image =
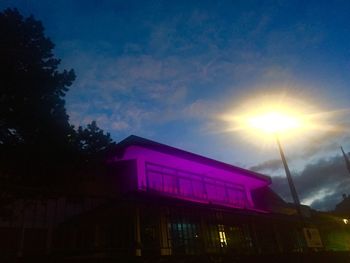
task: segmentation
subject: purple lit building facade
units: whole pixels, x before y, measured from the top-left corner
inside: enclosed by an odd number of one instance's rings
[[[303,247],[298,217],[295,210],[289,206],[270,189],[271,179],[267,176],[142,138],[134,136],[130,136],[118,144],[114,156],[108,161],[111,169],[104,177],[105,193],[114,197],[111,201],[86,213],[82,213],[60,224],[56,229],[55,247],[59,250],[84,251],[88,249],[109,255],[158,256],[176,256],[212,254],[221,255],[225,254],[250,255],[298,252]],[[90,236],[90,241],[86,242],[86,236]]]
[[[323,244],[316,249],[327,249],[350,250],[345,245],[340,248],[338,239],[334,238],[334,233],[350,238],[350,233],[344,233],[341,219],[310,211],[301,222],[294,206],[285,202],[269,188],[271,181],[270,177],[139,137],[131,136],[117,144],[114,155],[108,161],[108,169],[103,171],[96,177],[84,182],[72,193],[59,194],[48,201],[34,200],[30,209],[23,210],[23,203],[18,205],[19,216],[16,222],[0,223],[0,229],[4,248],[8,243],[8,255],[29,254],[61,255],[61,262],[78,262],[82,258],[98,258],[129,261],[136,258],[159,257],[163,260],[175,257],[202,256],[209,258],[213,256],[237,257],[252,256],[297,254],[305,250],[306,246],[302,228],[308,227],[320,229]]]
[[[252,191],[256,189],[267,187],[271,182],[269,177],[200,156],[167,146],[136,137],[131,137],[121,143],[122,149],[118,157],[113,160],[116,163],[131,160],[136,166],[136,174],[128,173],[124,175],[126,179],[135,182],[134,189],[128,189],[128,191],[133,190],[144,192],[151,192],[159,194],[159,196],[166,196],[197,203],[210,204],[240,209],[255,210],[262,212],[268,212],[260,209],[255,205],[252,199]]]
[[[90,246],[101,246],[102,251],[140,256],[161,256],[222,254],[253,255],[301,251],[302,241],[295,209],[291,208],[270,189],[271,179],[267,176],[155,142],[134,136],[130,136],[118,144],[115,155],[109,162],[112,168],[109,174],[109,190],[116,193],[115,198],[110,204],[97,209],[95,213],[83,214],[63,224],[57,229],[58,247],[67,249],[67,241],[76,239],[72,232],[82,233],[88,229],[94,229],[98,234],[90,234],[95,237]],[[79,248],[79,243],[73,242]]]

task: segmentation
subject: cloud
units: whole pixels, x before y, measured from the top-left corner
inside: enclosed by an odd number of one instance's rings
[[[333,150],[339,147],[340,146],[336,143],[338,142],[333,141],[334,137],[333,138],[329,138],[327,133],[327,135],[312,139],[308,145],[304,147],[300,154],[295,156],[294,159],[295,157],[304,158],[309,158],[314,155],[322,151],[324,152],[326,151]]]
[[[318,161],[308,165],[299,173],[292,175],[298,193],[301,201],[317,209],[326,210],[330,210],[334,209],[336,204],[340,201],[343,193],[349,193],[350,185],[350,174],[346,169],[344,161],[342,156],[337,155],[327,159],[319,159]],[[282,176],[272,177],[272,188],[284,198],[284,199],[291,200],[290,192],[285,175]]]
[[[129,129],[129,124],[124,121],[116,121],[112,123],[111,126],[112,130],[116,131],[120,131]]]
[[[283,168],[281,159],[271,159],[254,166],[253,166],[248,169],[255,171],[276,171]]]
[[[312,136],[314,137],[309,138],[308,143],[304,147],[299,155],[294,156],[294,158],[309,158],[321,152],[327,152],[337,150],[339,150],[341,144],[347,144],[350,139],[350,136],[347,135],[347,129],[336,124],[334,124],[334,128],[333,126],[331,131],[327,131],[317,136]]]
[[[212,101],[200,99],[198,99],[187,105],[183,110],[183,114],[188,117],[198,119],[207,119],[212,117],[217,111],[218,106]]]
[[[293,75],[293,71],[279,64],[251,44],[258,38],[259,39],[267,32],[271,17],[266,14],[240,14],[232,27],[238,29],[243,22],[248,28],[239,34],[227,30],[227,24],[218,20],[218,15],[198,7],[160,20],[154,20],[152,16],[142,18],[146,26],[141,28],[145,30],[141,43],[127,38],[125,42],[118,44],[109,39],[98,39],[90,44],[81,40],[64,40],[58,43],[60,51],[64,56],[64,66],[76,68],[78,77],[67,97],[67,107],[72,123],[78,125],[98,114],[104,114],[105,120],[100,121],[104,128],[116,131],[130,129],[135,130],[147,125],[165,123],[177,120],[200,120],[199,130],[206,130],[202,127],[214,127],[215,123],[210,117],[222,107],[220,100],[225,100],[235,90],[239,93],[243,83],[260,79],[266,81],[286,79]],[[130,22],[137,24],[138,18],[134,16]],[[126,32],[122,30],[117,34],[121,36]],[[118,48],[122,50],[121,54],[114,51]],[[268,45],[264,37],[263,42]]]
[[[336,124],[332,130],[317,134],[313,132],[313,136],[308,138],[302,145],[303,146],[299,149],[289,152],[287,156],[288,164],[293,167],[298,167],[302,164],[304,165],[310,162],[314,162],[320,158],[324,158],[331,153],[340,153],[340,146],[343,145],[346,149],[349,145],[350,137],[346,133],[345,129],[341,128],[340,130]],[[279,170],[283,168],[281,158],[271,159],[262,162],[248,168],[255,171],[268,172],[275,174]]]
[[[55,41],[64,63],[63,68],[74,68],[77,72],[77,79],[67,95],[67,107],[71,122],[77,125],[84,125],[92,119],[98,119],[98,123],[104,130],[112,132],[112,136],[119,136],[123,133],[136,133],[153,132],[163,137],[166,124],[175,132],[174,126],[192,130],[186,136],[196,136],[200,133],[220,133],[222,126],[212,117],[219,112],[224,112],[226,106],[242,103],[240,98],[243,93],[248,97],[256,96],[256,91],[266,92],[270,84],[298,84],[304,73],[297,77],[298,72],[304,71],[305,57],[303,52],[310,50],[322,42],[322,33],[308,23],[290,18],[276,26],[274,8],[266,7],[253,11],[249,6],[242,5],[238,8],[227,8],[227,10],[238,10],[234,15],[223,18],[222,13],[228,4],[193,5],[187,6],[163,4],[162,1],[154,5],[135,6],[107,8],[99,7],[99,12],[90,14],[97,18],[103,15],[92,28],[85,28],[82,32],[88,31],[88,35],[82,38],[78,34]],[[311,143],[298,153],[288,152],[288,161],[316,159],[318,153],[336,149],[337,141],[335,135],[330,135]],[[281,166],[280,161],[272,159],[256,165],[251,169],[278,172]],[[163,15],[164,7],[172,15]],[[319,94],[319,86],[316,91],[312,94]],[[310,87],[303,85],[305,90]],[[313,61],[312,56],[307,59]],[[310,70],[314,69],[310,63]]]

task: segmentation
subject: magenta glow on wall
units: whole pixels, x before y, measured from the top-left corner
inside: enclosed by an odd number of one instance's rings
[[[188,200],[195,202],[216,204],[226,206],[244,209],[256,210],[251,197],[251,190],[266,186],[270,184],[269,180],[251,176],[238,169],[223,169],[211,164],[200,163],[192,160],[165,153],[139,146],[134,145],[126,148],[123,157],[115,160],[136,160],[137,166],[137,186],[139,191],[150,191],[176,198]]]

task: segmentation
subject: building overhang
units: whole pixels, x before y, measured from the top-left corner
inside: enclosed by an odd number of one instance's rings
[[[194,202],[214,204],[254,210],[256,209],[251,196],[251,191],[259,188],[266,187],[271,184],[271,178],[254,172],[198,155],[169,146],[135,136],[130,136],[118,144],[115,157],[113,161],[121,161],[134,160],[136,164],[137,190],[142,191],[156,192],[160,194]]]

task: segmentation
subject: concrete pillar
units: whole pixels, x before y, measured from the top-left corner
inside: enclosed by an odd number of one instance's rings
[[[168,225],[169,220],[168,219],[166,213],[166,211],[161,211],[160,216],[160,229],[159,234],[160,232],[160,255],[164,256],[167,255],[172,255],[172,246],[170,236],[171,234]]]
[[[141,236],[140,213],[140,209],[139,207],[135,207],[134,220],[134,234],[135,254],[136,256],[140,256],[142,255],[141,244]]]

